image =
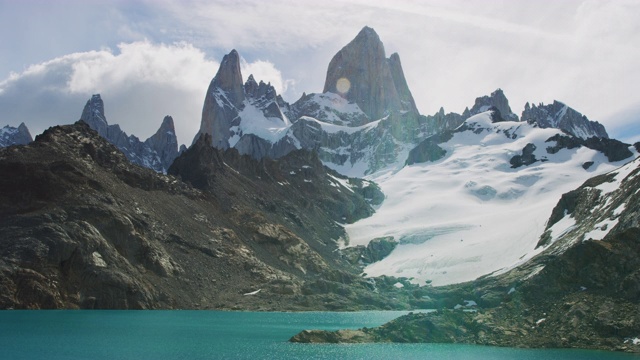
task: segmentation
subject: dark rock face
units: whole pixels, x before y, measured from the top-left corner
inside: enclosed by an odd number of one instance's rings
[[[512,112],[506,97],[501,89],[498,89],[489,96],[477,97],[473,106],[466,117],[466,118],[489,110],[498,109],[498,119],[493,122],[504,121],[518,121],[518,116]],[[496,114],[495,110],[493,114]]]
[[[227,93],[229,101],[236,107],[241,107],[242,103],[245,99],[241,72],[240,69],[240,57],[235,49],[228,54],[224,56],[217,74],[212,81],[210,88],[217,88]]]
[[[601,137],[592,137],[585,139],[578,137],[558,135],[558,134],[546,140],[546,142],[557,142],[554,146],[547,147],[546,151],[550,154],[554,154],[563,149],[572,149],[580,146],[584,146],[591,149],[602,152],[606,156],[609,161],[614,162],[630,158],[633,154],[629,148],[631,145],[623,143],[617,140]]]
[[[195,187],[201,189],[207,189],[218,173],[226,171],[222,154],[219,150],[212,147],[212,142],[210,134],[203,134],[192,146],[173,162],[167,173],[171,175],[180,176],[181,180],[191,184]]]
[[[534,152],[536,149],[536,145],[529,143],[523,149],[521,155],[516,155],[510,159],[510,163],[512,168],[517,168],[521,166],[527,166],[534,163],[538,161],[535,157]]]
[[[13,127],[7,125],[0,129],[0,147],[5,147],[13,145],[25,145],[33,141],[32,137],[28,129],[24,123],[21,123],[17,128]]]
[[[595,121],[591,121],[585,116],[564,104],[555,100],[553,104],[545,105],[541,103],[539,106],[526,104],[525,109],[522,114],[522,120],[531,124],[535,124],[542,128],[558,128],[572,135],[583,139],[587,139],[591,137],[608,138],[608,135],[603,125]]]
[[[413,97],[408,86],[402,67],[398,53],[393,53],[388,60],[389,65],[394,83],[396,89],[401,103],[404,109],[413,113],[417,114],[419,113],[417,108]]]
[[[409,153],[406,163],[408,166],[416,163],[431,162],[436,161],[442,158],[446,155],[446,151],[437,145],[443,143],[444,143],[452,139],[454,132],[452,131],[444,131],[444,132],[431,136],[421,142],[413,149]]]
[[[349,247],[341,250],[343,254],[349,262],[355,265],[367,265],[382,260],[392,252],[399,243],[392,237],[384,237],[380,238],[376,238],[371,240],[367,246],[360,245],[353,247]]]
[[[615,139],[611,139],[603,137],[591,137],[585,140],[585,146],[589,148],[603,152],[607,157],[608,160],[612,162],[619,161],[630,158],[633,154],[629,149],[630,145],[621,142]]]
[[[117,124],[109,125],[106,119],[104,108],[104,103],[99,94],[95,94],[86,104],[82,112],[81,119],[102,136],[121,150],[129,160],[139,165],[147,167],[159,172],[165,172],[171,164],[178,154],[178,145],[173,120],[170,116],[166,116],[157,132],[147,140],[143,142],[133,135],[128,136]]]

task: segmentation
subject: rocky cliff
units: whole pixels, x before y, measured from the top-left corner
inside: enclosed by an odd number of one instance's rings
[[[109,125],[106,119],[104,107],[104,103],[99,94],[95,94],[86,104],[82,112],[80,119],[87,123],[91,128],[97,131],[99,135],[103,137],[120,149],[127,157],[131,161],[135,163],[152,169],[158,172],[165,172],[179,153],[178,148],[178,144],[173,120],[170,116],[166,116],[157,132],[151,137],[143,142],[137,137],[133,135],[127,135],[117,124]]]

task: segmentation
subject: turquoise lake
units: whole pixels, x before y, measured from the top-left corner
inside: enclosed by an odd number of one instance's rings
[[[221,312],[217,311],[1,311],[0,316],[0,359],[7,359],[217,359],[453,359],[546,359],[634,359],[639,357],[627,354],[597,351],[571,350],[537,350],[442,344],[320,344],[315,345],[287,343],[289,338],[304,329],[332,329],[370,327],[379,325],[406,313],[381,311],[346,313],[324,312],[294,313]]]

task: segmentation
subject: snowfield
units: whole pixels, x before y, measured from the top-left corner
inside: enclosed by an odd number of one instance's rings
[[[438,145],[447,151],[445,157],[435,162],[407,166],[396,172],[379,173],[368,178],[379,184],[387,198],[373,216],[345,226],[348,236],[348,246],[367,245],[371,239],[392,235],[400,244],[387,258],[366,267],[363,271],[369,276],[391,275],[411,278],[414,283],[424,284],[429,281],[434,285],[444,285],[472,280],[482,275],[505,271],[526,261],[542,249],[534,250],[553,208],[563,194],[578,187],[588,178],[613,170],[626,162],[610,163],[602,153],[583,147],[548,154],[545,149],[556,144],[544,142],[561,131],[553,128],[541,129],[522,122],[491,123],[490,111],[470,117],[465,123],[471,129],[456,133],[450,141]],[[513,169],[509,161],[515,155],[519,155],[529,142],[537,146],[534,155],[540,161]],[[573,225],[568,221],[554,225],[553,236],[558,236]],[[582,164],[591,160],[594,164],[585,171]]]

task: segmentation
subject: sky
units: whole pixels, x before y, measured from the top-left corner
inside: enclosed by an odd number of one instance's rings
[[[270,1],[252,0],[119,0],[0,0],[0,99],[0,126],[26,124],[34,136],[52,125],[75,123],[92,94],[101,93],[108,122],[144,140],[157,130],[166,114],[173,117],[179,142],[189,145],[198,130],[206,89],[215,74],[223,56],[235,48],[242,56],[242,75],[271,83],[287,102],[294,102],[304,93],[322,92],[329,60],[365,26],[374,28],[384,44],[387,56],[398,52],[412,93],[422,114],[433,114],[443,107],[446,112],[461,112],[477,98],[502,88],[514,113],[520,114],[526,102],[546,104],[558,100],[606,126],[610,136],[629,142],[640,141],[640,69],[640,1],[556,0],[393,0]]]

